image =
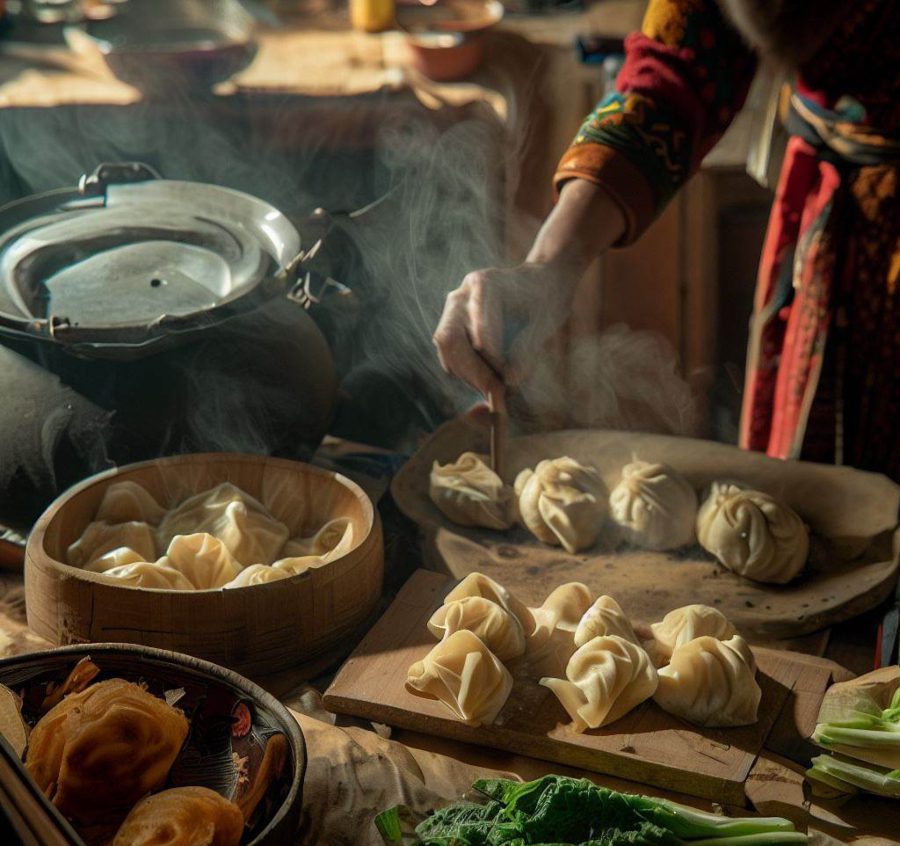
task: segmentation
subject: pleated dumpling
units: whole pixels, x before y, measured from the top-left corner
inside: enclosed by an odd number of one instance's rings
[[[177,535],[209,534],[221,541],[242,566],[256,563],[269,564],[277,558],[289,535],[287,527],[272,517],[262,504],[230,483],[224,483],[211,490],[190,497],[166,515],[159,525],[159,540],[161,548],[166,548]]]
[[[246,567],[233,579],[222,586],[226,588],[235,588],[244,587],[276,581],[290,577],[291,573],[286,570],[267,565],[256,564]]]
[[[656,703],[668,712],[698,726],[709,727],[728,727],[756,723],[761,695],[761,690],[755,678],[756,664],[749,646],[738,634],[727,640],[720,640],[710,636],[699,637],[677,647],[672,654],[670,663],[658,672],[659,683],[655,696]]]
[[[111,523],[141,522],[156,526],[167,512],[144,487],[132,481],[126,480],[112,484],[106,489],[95,517],[96,521]]]
[[[592,546],[596,542],[607,514],[607,493],[599,473],[593,467],[585,467],[567,456],[555,459],[541,461],[534,470],[524,469],[515,480],[515,488],[522,522],[537,539],[549,545],[561,546],[572,554]]]
[[[112,679],[91,685],[81,692],[69,694],[38,721],[30,735],[24,765],[39,788],[64,815],[81,823],[89,823],[125,812],[148,793],[162,787],[188,733],[189,724],[183,713],[138,685],[121,679]]]
[[[530,609],[504,587],[489,577],[479,572],[473,572],[464,577],[445,597],[444,603],[448,604],[456,600],[472,596],[482,597],[498,604],[508,611],[520,622],[526,635],[531,633],[534,627],[534,621]]]
[[[536,677],[564,675],[567,664],[575,650],[575,634],[584,615],[592,605],[595,596],[584,584],[574,582],[561,585],[551,592],[540,607],[530,609],[534,622],[534,629],[527,642],[527,656],[531,673]]]
[[[303,556],[280,559],[272,564],[272,568],[285,573],[290,576],[299,575],[312,569],[317,569],[328,563],[323,557],[312,555]]]
[[[489,724],[494,721],[508,699],[512,686],[512,677],[501,661],[471,631],[459,630],[438,643],[424,658],[409,668],[406,687],[413,693],[433,697],[444,703],[457,718],[473,725]]]
[[[129,813],[113,839],[111,846],[202,846],[238,846],[244,831],[244,818],[238,806],[209,788],[198,786],[170,788],[142,799]]]
[[[596,637],[615,635],[640,646],[640,643],[631,624],[616,600],[609,596],[602,595],[587,610],[582,617],[575,632],[574,641],[576,647],[580,647]]]
[[[162,561],[185,576],[196,589],[209,589],[222,587],[240,574],[242,567],[232,555],[226,545],[214,536],[204,533],[198,533],[187,535],[177,535],[171,542]]]
[[[156,562],[137,561],[132,563],[115,566],[100,573],[105,580],[114,580],[114,583],[121,586],[169,590],[194,590],[196,586],[180,572],[166,563],[167,559],[163,558]]]
[[[119,524],[111,524],[103,522],[94,522],[89,524],[77,541],[69,546],[67,552],[67,564],[77,567],[85,567],[98,558],[111,551],[123,547],[131,549],[145,561],[154,561],[157,557],[157,549],[153,529],[146,523],[133,521]]]
[[[146,560],[134,550],[127,547],[119,547],[109,551],[94,559],[83,567],[84,570],[92,572],[101,573],[105,572],[116,567],[137,563],[145,562]]]
[[[809,540],[807,527],[795,512],[785,504],[762,492],[742,489],[734,485],[714,484],[708,497],[699,510],[697,518],[697,537],[702,547],[714,555],[724,566],[738,574],[755,581],[784,584],[795,578],[803,570],[809,550]]]
[[[611,518],[618,525],[623,536],[635,546],[653,550],[666,550],[678,548],[694,542],[698,505],[696,493],[690,483],[682,476],[665,464],[635,460],[623,468],[621,480],[611,492],[609,500]]]
[[[454,523],[465,526],[475,526],[498,530],[510,529],[515,520],[515,493],[487,464],[483,457],[471,452],[465,452],[454,462],[444,465],[434,462],[429,479],[429,495],[433,503]]]
[[[282,549],[279,557],[283,559],[313,556],[321,557],[326,561],[330,561],[347,553],[352,549],[354,537],[351,519],[342,517],[330,520],[324,525],[311,537],[298,537],[288,540]]]
[[[445,603],[433,614],[427,624],[429,631],[440,639],[450,636],[457,631],[466,630],[474,634],[503,662],[519,656],[525,652],[526,643],[524,631],[518,619],[496,602],[479,596],[471,596]]]
[[[566,678],[541,678],[540,684],[552,690],[571,718],[573,730],[580,732],[612,723],[652,696],[657,689],[657,672],[645,650],[636,644],[615,635],[593,638],[578,649],[572,656],[566,668]]]
[[[699,637],[710,636],[720,640],[728,640],[737,633],[732,623],[716,608],[700,604],[694,604],[675,609],[666,614],[662,621],[651,625],[654,639],[656,654],[667,660],[676,648]]]

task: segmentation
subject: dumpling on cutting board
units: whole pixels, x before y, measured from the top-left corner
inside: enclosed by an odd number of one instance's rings
[[[444,703],[457,718],[473,725],[489,724],[494,721],[506,702],[512,689],[512,677],[504,665],[474,633],[461,629],[440,642],[420,661],[413,664],[408,670],[407,687],[412,693],[433,697]]]
[[[487,464],[482,456],[472,452],[465,452],[454,462],[444,465],[434,462],[429,479],[429,497],[448,519],[459,525],[480,527],[498,530],[510,529],[515,520],[515,493]]]
[[[566,668],[566,679],[542,677],[540,684],[552,690],[571,718],[573,731],[580,732],[612,723],[652,696],[657,689],[657,672],[645,650],[636,644],[615,635],[591,639],[573,654]]]
[[[531,611],[527,606],[496,581],[479,572],[473,572],[464,577],[445,597],[444,604],[448,604],[456,600],[471,596],[479,596],[497,603],[512,614],[520,622],[526,635],[531,633],[534,628],[534,622]]]
[[[699,637],[710,636],[720,640],[729,640],[737,633],[736,628],[718,609],[700,604],[693,604],[675,609],[666,614],[662,621],[651,625],[654,641],[655,652],[660,658],[668,660],[675,649]]]
[[[809,549],[809,537],[807,527],[796,513],[785,504],[763,492],[743,489],[735,485],[717,483],[712,486],[710,494],[699,510],[697,518],[697,536],[701,546],[716,557],[724,566],[738,574],[755,581],[784,584],[797,577],[805,565]]]
[[[616,635],[639,646],[640,642],[631,623],[616,600],[609,596],[604,595],[599,597],[583,615],[575,631],[574,642],[576,647],[581,647],[594,638],[603,636]]]
[[[526,653],[530,670],[534,676],[560,676],[564,674],[568,662],[576,649],[575,634],[585,614],[593,603],[594,595],[586,585],[576,582],[571,582],[559,586],[550,593],[539,608],[530,609],[534,622],[534,629],[526,642]]]
[[[552,546],[561,546],[572,554],[593,546],[599,536],[608,512],[608,495],[600,475],[596,469],[582,465],[567,456],[541,462],[532,470],[524,469],[515,480],[515,491],[518,497],[518,506],[523,524],[539,541]]]
[[[659,684],[654,697],[658,705],[668,712],[696,725],[706,727],[728,727],[752,724],[757,721],[762,690],[756,680],[756,663],[748,644],[738,634],[727,640],[720,640],[710,636],[698,637],[674,649],[669,665],[658,671]]]
[[[428,622],[427,627],[434,636],[440,639],[448,637],[459,630],[466,630],[475,634],[503,662],[519,656],[525,652],[526,641],[523,629],[517,618],[496,602],[479,596],[469,596],[446,603],[436,610]]]
[[[611,518],[618,526],[625,539],[636,546],[653,550],[671,550],[690,544],[694,539],[698,503],[696,494],[690,483],[676,471],[662,463],[635,460],[623,467],[621,479],[611,493],[609,500]]]

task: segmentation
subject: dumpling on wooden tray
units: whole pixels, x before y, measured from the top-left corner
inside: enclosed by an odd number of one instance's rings
[[[519,620],[499,604],[480,596],[470,596],[450,601],[441,606],[432,616],[427,624],[429,631],[440,639],[448,637],[458,631],[465,630],[472,632],[503,662],[519,656],[525,652],[526,644],[525,633]]]
[[[484,457],[472,452],[464,452],[456,461],[444,465],[434,462],[429,479],[429,498],[449,520],[459,525],[501,530],[509,529],[515,521],[516,510],[515,493],[485,462]]]
[[[532,470],[526,468],[516,478],[515,487],[522,524],[540,541],[551,546],[562,546],[568,553],[576,553],[593,545],[598,538],[608,513],[608,495],[599,473],[595,468],[582,465],[568,456],[542,461]]]
[[[611,518],[627,541],[636,546],[656,551],[676,549],[694,542],[698,503],[696,494],[690,483],[676,471],[662,463],[636,460],[623,467],[621,480],[611,492],[609,500]]]

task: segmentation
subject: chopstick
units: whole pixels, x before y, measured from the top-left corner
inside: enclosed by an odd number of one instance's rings
[[[503,480],[506,468],[506,452],[508,433],[508,417],[506,405],[505,389],[501,387],[490,391],[488,399],[490,414],[490,453],[491,469]]]

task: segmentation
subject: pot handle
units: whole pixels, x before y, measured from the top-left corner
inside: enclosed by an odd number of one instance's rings
[[[118,184],[142,182],[157,179],[161,179],[161,175],[149,165],[139,162],[106,162],[100,164],[92,173],[82,175],[78,184],[79,193],[86,196],[103,195],[110,184]]]

